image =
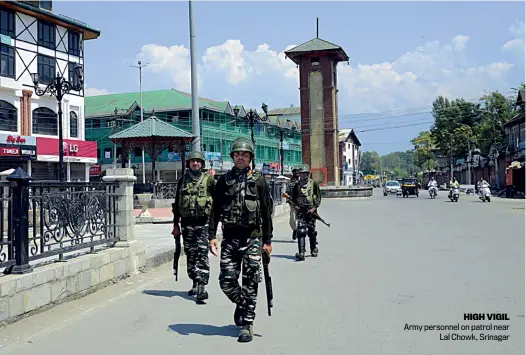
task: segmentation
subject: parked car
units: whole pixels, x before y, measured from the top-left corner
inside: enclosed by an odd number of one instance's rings
[[[395,180],[390,180],[392,181],[387,181],[384,186],[383,191],[384,196],[386,196],[389,194],[394,194],[401,195],[402,192],[400,183],[399,182]]]

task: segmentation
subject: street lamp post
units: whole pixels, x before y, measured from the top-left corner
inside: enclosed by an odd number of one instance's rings
[[[59,162],[59,181],[63,183],[65,174],[64,163],[63,132],[62,123],[62,98],[71,91],[81,91],[83,84],[82,65],[76,64],[73,69],[78,80],[71,82],[64,79],[64,77],[59,74],[43,89],[39,88],[40,78],[38,73],[31,73],[31,77],[34,85],[34,89],[37,96],[44,96],[47,92],[50,96],[54,96],[57,100],[58,104],[58,116]]]
[[[284,153],[283,144],[284,138],[291,138],[296,130],[296,126],[289,129],[286,129],[281,127],[277,127],[278,131],[276,133],[274,137],[280,141],[280,158],[281,174],[284,175]]]
[[[256,149],[256,145],[254,135],[254,128],[255,122],[264,122],[268,121],[268,117],[267,113],[268,111],[268,107],[264,102],[262,105],[262,109],[265,114],[265,116],[263,117],[259,116],[255,110],[250,109],[248,113],[243,117],[240,119],[244,119],[248,121],[250,126],[251,132],[251,139],[254,146],[254,149]],[[237,115],[239,115],[239,108],[234,108],[233,110],[236,118],[241,118]],[[255,172],[255,157],[252,162],[252,167]]]

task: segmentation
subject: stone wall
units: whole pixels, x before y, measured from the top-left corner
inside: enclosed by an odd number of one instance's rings
[[[373,187],[348,187],[344,186],[338,187],[329,186],[325,186],[320,188],[321,192],[323,198],[350,198],[369,197],[373,197]]]

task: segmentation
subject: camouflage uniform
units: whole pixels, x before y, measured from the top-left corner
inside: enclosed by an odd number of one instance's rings
[[[189,277],[193,282],[192,288],[188,293],[191,295],[196,295],[199,301],[209,298],[205,288],[209,281],[210,267],[208,256],[208,247],[209,221],[215,189],[215,181],[211,175],[204,171],[195,172],[189,169],[178,181],[175,202],[173,206],[174,220],[174,224],[181,220],[181,229],[184,250],[187,257],[187,272]],[[193,152],[188,155],[187,166],[190,159],[201,159],[203,166],[205,162],[204,157],[201,152]]]
[[[242,171],[235,168],[220,177],[217,182],[210,228],[210,240],[215,239],[218,222],[221,221],[224,228],[221,247],[219,283],[222,290],[231,302],[236,304],[234,318],[236,325],[241,326],[240,342],[248,342],[252,340],[258,289],[258,284],[261,280],[261,256],[263,244],[271,244],[273,228],[270,207],[270,190],[264,177],[258,172],[254,172],[247,168]],[[253,146],[249,139],[239,138],[232,143],[231,156],[237,151],[249,151],[253,157]],[[241,287],[238,281],[241,270],[243,273]]]
[[[302,211],[297,211],[297,226],[298,252],[295,257],[299,260],[304,260],[305,251],[305,231],[308,236],[311,255],[316,256],[318,255],[316,221],[310,214]],[[299,180],[292,190],[291,199],[308,209],[319,208],[321,201],[321,192],[318,183],[309,177],[304,180]],[[305,164],[298,172],[309,172],[309,167]]]
[[[293,240],[297,240],[296,239],[297,220],[296,211],[292,205],[290,205],[290,209],[289,224],[291,228],[293,231]],[[289,196],[291,195],[293,190],[295,186],[299,181],[299,178],[297,174],[299,167],[293,167],[292,172],[293,176],[292,177],[289,185],[286,192]]]

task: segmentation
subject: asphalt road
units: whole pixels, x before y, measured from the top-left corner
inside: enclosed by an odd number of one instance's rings
[[[271,264],[275,297],[272,317],[267,316],[264,288],[261,283],[255,328],[257,336],[250,344],[237,344],[237,328],[233,325],[232,314],[234,308],[218,288],[218,261],[214,260],[209,291],[211,298],[206,305],[197,305],[185,295],[190,283],[185,275],[175,284],[169,265],[114,285],[82,299],[65,304],[0,330],[0,353],[18,354],[90,355],[195,354],[372,354],[477,354],[524,354],[524,294],[525,288],[524,201],[496,200],[488,204],[464,195],[458,203],[449,203],[443,191],[436,200],[430,200],[425,192],[418,198],[401,199],[394,196],[383,197],[377,189],[374,198],[367,200],[324,200],[319,213],[332,223],[331,229],[319,224],[320,255],[300,263],[292,260],[297,247],[291,241],[288,223],[283,220],[275,225],[274,255]],[[497,324],[510,326],[507,331],[473,331],[477,336],[481,333],[508,335],[508,340],[440,340],[440,333],[472,334],[472,331],[432,331],[404,330],[406,325],[464,325]],[[510,321],[464,321],[464,313],[507,313]],[[170,226],[159,225],[159,233],[166,233]]]

